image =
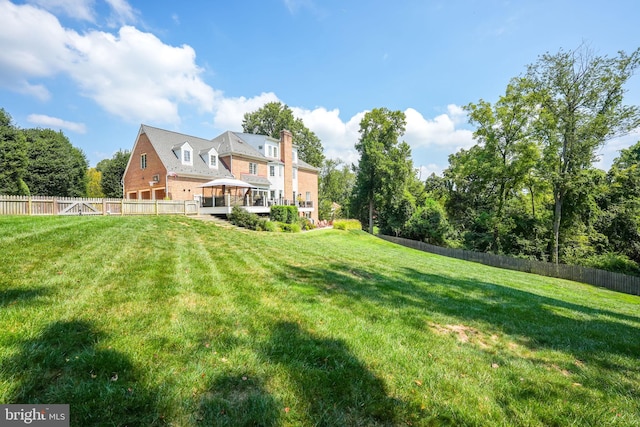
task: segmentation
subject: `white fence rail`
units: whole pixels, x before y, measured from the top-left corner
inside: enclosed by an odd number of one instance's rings
[[[33,196],[12,196],[0,195],[0,215],[168,215],[199,215],[199,202],[194,200],[181,201],[161,200],[140,200],[97,198],[80,198]]]

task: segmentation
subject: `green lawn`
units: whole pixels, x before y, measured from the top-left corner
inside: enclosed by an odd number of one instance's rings
[[[488,267],[402,248],[358,231],[320,230],[302,234],[262,233],[220,227],[212,223],[181,217],[0,217],[0,403],[70,403],[72,426],[320,425],[324,426],[421,425],[535,425],[640,426],[640,298],[570,282]]]

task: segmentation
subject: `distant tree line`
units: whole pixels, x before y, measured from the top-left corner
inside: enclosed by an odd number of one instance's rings
[[[623,105],[624,86],[640,64],[640,48],[630,55],[621,52],[614,58],[596,56],[585,45],[573,51],[542,55],[521,77],[512,79],[503,95],[494,104],[481,100],[466,106],[470,122],[476,126],[474,146],[451,155],[443,177],[431,175],[424,184],[416,185],[408,146],[400,140],[405,126],[403,113],[379,108],[366,114],[361,124],[359,141],[356,147],[360,155],[355,186],[351,199],[351,211],[372,231],[375,224],[382,233],[425,241],[429,243],[556,262],[584,265],[637,274],[640,261],[640,143],[621,151],[608,173],[593,167],[599,150],[609,139],[627,134],[640,127],[639,107]]]
[[[129,155],[128,151],[119,151],[112,158],[101,161],[96,168],[89,168],[86,156],[79,148],[74,147],[66,136],[60,131],[39,128],[29,129],[20,129],[12,121],[11,117],[4,109],[0,109],[0,194],[11,195],[53,196],[64,197],[122,197],[122,187],[120,183]]]

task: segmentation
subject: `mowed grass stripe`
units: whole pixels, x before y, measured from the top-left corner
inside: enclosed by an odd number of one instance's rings
[[[18,220],[15,230],[38,230],[39,239],[19,238],[7,246],[10,253],[0,272],[21,271],[23,276],[2,275],[0,290],[3,314],[0,319],[0,401],[65,402],[72,404],[73,425],[104,425],[105,418],[116,425],[562,425],[636,425],[639,421],[639,298],[569,282],[495,269],[402,248],[361,233],[327,230],[291,235],[229,229],[183,217],[77,218]],[[1,227],[13,227],[10,220]]]

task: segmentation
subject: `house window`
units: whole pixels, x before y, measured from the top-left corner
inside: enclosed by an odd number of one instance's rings
[[[268,156],[271,157],[273,156],[273,148],[272,146],[268,146]]]
[[[217,167],[217,156],[212,154],[212,155],[209,156],[209,166],[212,167]]]
[[[141,154],[140,161],[140,165],[141,169],[146,169],[147,165],[147,155],[145,154]]]
[[[278,149],[279,148],[275,147],[273,149],[273,156],[274,158],[278,158]]]
[[[274,200],[276,195],[276,191],[274,190],[270,190],[270,199],[273,200]]]
[[[257,164],[255,163],[249,163],[249,174],[257,175]]]
[[[191,162],[191,151],[187,150],[183,150],[183,163],[190,164]]]
[[[274,165],[270,165],[269,168],[269,173],[270,177],[275,177],[275,167]]]

